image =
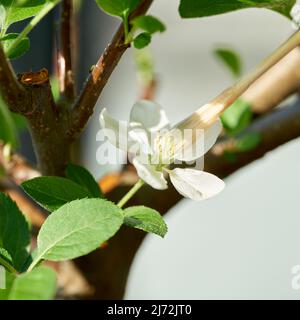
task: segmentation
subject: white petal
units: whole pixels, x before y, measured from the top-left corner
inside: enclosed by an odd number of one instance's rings
[[[143,128],[139,128],[131,129],[130,127],[128,134],[129,143],[130,147],[129,146],[128,151],[133,153],[137,155],[141,153],[151,154],[153,153],[150,142],[148,132]]]
[[[169,121],[163,108],[158,104],[148,100],[141,100],[133,105],[130,115],[130,127],[134,128],[135,127],[142,127],[150,132],[154,132],[158,131],[162,129],[169,128]]]
[[[222,130],[222,124],[220,119],[216,120],[211,126],[206,129],[202,130],[199,129],[199,134],[197,134],[196,143],[192,143],[189,141],[185,141],[185,137],[181,138],[184,139],[184,146],[182,150],[178,150],[174,156],[176,160],[183,161],[193,161],[203,156],[215,143]],[[190,136],[190,140],[192,139]]]
[[[166,170],[169,174],[171,181],[178,192],[182,195],[188,198],[198,201],[202,200],[207,199],[216,195],[224,189],[225,183],[220,179],[212,174],[205,172],[192,169],[188,168],[184,169],[177,168],[173,170]]]
[[[137,157],[133,159],[133,164],[137,170],[138,176],[148,184],[155,189],[162,190],[167,189],[167,182],[163,176],[163,172],[155,170],[154,166],[153,166],[149,164],[143,164]]]
[[[123,150],[127,151],[128,145],[127,137],[128,133],[128,128],[127,124],[122,121],[118,121],[114,119],[110,116],[105,108],[104,108],[100,114],[100,124],[105,135],[108,139],[110,143],[114,145],[114,146]]]

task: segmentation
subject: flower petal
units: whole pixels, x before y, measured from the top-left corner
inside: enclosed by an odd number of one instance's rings
[[[188,168],[184,169],[177,168],[173,170],[166,170],[169,174],[171,181],[178,192],[182,195],[197,201],[207,199],[216,195],[224,189],[225,183],[220,179],[212,174],[205,172],[192,169]]]
[[[192,143],[189,141],[185,142],[182,150],[178,150],[174,156],[175,159],[181,161],[193,161],[203,156],[215,143],[222,130],[222,124],[220,119],[217,119],[212,125],[207,128],[203,130],[199,130],[199,133],[196,138],[196,143]],[[182,139],[186,139],[185,135]],[[189,139],[192,140],[192,135]]]
[[[142,127],[149,132],[155,132],[161,130],[165,128],[169,128],[169,121],[163,108],[158,104],[148,100],[141,100],[133,105],[130,115],[130,127],[133,128],[138,127]]]
[[[142,163],[140,158],[136,157],[135,159],[134,157],[133,162],[132,162],[136,169],[139,177],[152,187],[159,190],[163,190],[168,188],[167,183],[163,175],[163,172],[155,170],[155,167],[149,164],[144,164]]]
[[[108,139],[110,143],[114,145],[116,147],[125,151],[127,151],[128,147],[128,143],[127,138],[128,128],[127,124],[122,121],[118,121],[112,118],[108,113],[105,107],[100,114],[100,124],[105,135]]]

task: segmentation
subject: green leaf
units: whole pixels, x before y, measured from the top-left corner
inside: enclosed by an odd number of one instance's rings
[[[167,234],[167,226],[159,212],[153,209],[147,207],[141,206],[133,206],[135,207],[130,207],[124,210],[124,216],[125,214],[124,223],[128,226],[133,227],[144,231],[153,233],[163,237]]]
[[[190,18],[211,16],[241,9],[252,8],[264,8],[273,10],[278,12],[290,18],[290,12],[292,8],[296,2],[296,0],[258,0],[254,1],[248,0],[187,0],[181,0],[179,10],[180,14],[182,18]]]
[[[38,251],[31,268],[42,259],[57,261],[72,259],[86,254],[98,248],[104,242],[113,236],[119,229],[123,222],[123,215],[121,209],[111,202],[101,199],[86,199],[74,201],[65,205],[54,212],[48,217],[42,226],[38,235],[37,242]]]
[[[16,127],[14,121],[12,117],[12,113],[9,111],[7,107],[3,101],[0,96],[0,140],[1,140],[5,143],[10,143],[14,149],[18,144],[17,132]]]
[[[16,277],[17,276],[11,273],[6,270],[5,269],[5,274],[1,276],[6,278],[4,279],[5,283],[5,289],[0,289],[0,300],[8,300],[11,289]],[[1,269],[0,271],[1,273]]]
[[[158,19],[155,17],[150,15],[144,16],[139,16],[135,18],[131,21],[132,26],[136,29],[141,29],[151,34],[158,32],[164,32],[166,29],[165,25]]]
[[[251,122],[253,114],[252,113],[250,105],[242,99],[238,99],[223,113],[221,117],[222,123],[227,134],[233,136],[237,135],[240,132],[246,128]]]
[[[144,48],[145,47],[150,44],[151,40],[151,35],[148,33],[145,32],[140,34],[134,39],[134,44],[135,48],[140,49]]]
[[[77,199],[81,199],[85,198],[92,197],[92,195],[82,187],[76,183],[68,179],[60,177],[44,177],[46,176],[32,179],[22,183],[22,187],[29,196],[30,196],[43,207],[50,211],[53,211],[64,205],[66,203]]]
[[[75,182],[84,188],[94,197],[98,197],[103,198],[103,195],[98,184],[94,178],[88,170],[81,166],[76,165],[72,164],[68,164],[67,168],[66,169],[66,177],[71,180]]]
[[[1,256],[7,259],[11,258],[11,261],[14,268],[20,272],[24,271],[25,264],[28,260],[29,254],[26,249],[30,242],[30,238],[28,225],[24,216],[18,208],[14,201],[13,201],[7,196],[4,193],[0,193],[0,247],[6,250],[9,255],[5,255],[3,251],[1,251]]]
[[[240,138],[238,139],[235,149],[239,152],[247,152],[252,150],[256,148],[260,143],[262,138],[260,133],[256,132],[250,132],[252,133],[247,133]]]
[[[238,77],[240,77],[242,72],[241,62],[240,58],[238,54],[232,50],[223,48],[219,48],[214,51],[215,56],[232,72],[233,76]]]
[[[26,53],[29,49],[30,47],[30,41],[28,37],[24,37],[14,49],[7,55],[9,59],[15,59],[20,57]],[[6,35],[0,39],[3,44],[4,49],[5,53],[7,53],[9,48],[18,36],[20,34],[14,33],[6,34]]]
[[[30,272],[21,275],[16,277],[13,282],[9,289],[8,300],[49,300],[54,298],[56,291],[56,276],[55,272],[51,269],[43,266],[37,268]]]
[[[1,32],[4,27],[6,19],[6,11],[3,5],[0,5],[0,35],[1,33]]]
[[[139,4],[142,0],[96,0],[96,2],[101,9],[108,14],[115,16],[121,17],[122,18],[126,15],[130,14]]]
[[[27,128],[27,123],[25,117],[22,115],[11,112],[11,116],[16,128],[19,132],[21,132],[25,129]]]
[[[51,2],[51,0],[46,1],[44,0],[1,0],[1,5],[3,5],[6,11],[6,17],[4,25],[4,28],[7,29],[11,24],[31,17],[36,15],[44,6],[46,2]]]

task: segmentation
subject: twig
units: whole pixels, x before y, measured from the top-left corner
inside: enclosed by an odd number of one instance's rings
[[[64,0],[62,4],[60,33],[61,37],[61,49],[59,53],[58,59],[60,91],[66,100],[73,101],[75,97],[75,87],[73,67],[73,53],[74,21],[74,15],[73,0]]]
[[[40,176],[40,173],[29,164],[24,158],[17,154],[12,154],[8,160],[4,155],[4,144],[0,142],[0,166],[4,168],[6,175],[18,185],[27,180],[31,179],[35,177]]]
[[[122,24],[117,31],[111,43],[107,47],[90,74],[85,85],[74,106],[70,132],[69,130],[69,135],[77,138],[87,123],[93,112],[96,103],[110,76],[124,53],[129,46],[124,44],[124,29]],[[131,18],[145,13],[149,8],[153,1],[154,0],[144,0],[131,16]]]
[[[12,111],[20,113],[24,112],[24,108],[26,104],[24,103],[27,95],[25,89],[18,82],[11,65],[7,59],[4,52],[2,45],[0,43],[0,91],[3,97],[5,102]]]

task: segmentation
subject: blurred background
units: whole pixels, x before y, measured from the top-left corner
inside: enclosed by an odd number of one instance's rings
[[[300,231],[299,193],[300,187],[300,140],[295,140],[277,149],[262,159],[242,169],[226,180],[227,188],[218,197],[199,203],[183,200],[167,213],[166,219],[170,230],[164,240],[148,234],[137,255],[131,270],[125,298],[130,299],[247,299],[300,299],[300,291],[291,289],[292,267],[300,263]],[[228,45],[240,53],[244,63],[244,73],[251,69],[290,35],[293,31],[291,23],[285,18],[271,11],[251,9],[209,18],[186,20],[180,18],[177,11],[178,1],[155,0],[150,13],[159,17],[168,26],[165,33],[155,36],[150,47],[154,57],[156,71],[158,75],[158,88],[156,99],[166,110],[172,123],[180,121],[233,82],[231,76],[216,60],[212,53],[216,47]],[[96,151],[100,144],[97,139],[99,111],[105,106],[115,118],[127,120],[132,104],[137,100],[138,88],[132,50],[128,50],[113,74],[97,106],[95,116],[90,122],[81,143],[83,151],[82,161],[98,178],[108,171],[119,170],[119,166],[101,167],[96,160]],[[81,83],[120,23],[116,20],[101,13],[93,1],[84,1],[80,18],[84,26],[80,29],[79,78]],[[20,71],[28,71],[28,65],[34,70],[44,67],[51,68],[50,48],[55,45],[54,18],[58,13],[54,12],[31,34],[33,46],[30,53],[19,60],[15,67]],[[23,135],[22,152],[33,157],[27,134]],[[53,33],[53,42],[49,43],[48,37],[40,38],[41,32]]]

